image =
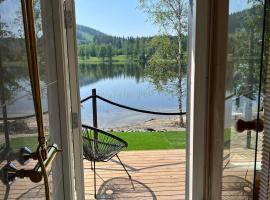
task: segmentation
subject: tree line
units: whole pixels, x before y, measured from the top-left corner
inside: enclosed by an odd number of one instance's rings
[[[98,57],[104,61],[106,57],[111,63],[113,56],[124,55],[129,59],[133,61],[138,61],[142,63],[145,63],[151,53],[152,55],[153,49],[148,45],[152,38],[150,37],[120,37],[103,35],[99,35],[93,37],[92,41],[87,44],[80,44],[78,47],[78,56],[83,60],[88,59],[91,57]]]
[[[107,61],[112,62],[113,56],[125,55],[127,59],[141,63],[146,63],[156,51],[156,45],[154,44],[157,38],[161,36],[147,37],[123,37],[109,36],[104,34],[104,35],[93,36],[93,40],[87,43],[83,43],[78,45],[78,55],[81,60],[86,60],[92,57],[97,57],[104,61],[107,59]],[[165,37],[173,43],[177,43],[177,37],[175,36],[164,35],[163,38]],[[187,36],[184,36],[185,40],[182,41],[185,51],[187,48]]]

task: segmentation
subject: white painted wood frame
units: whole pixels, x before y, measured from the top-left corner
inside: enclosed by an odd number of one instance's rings
[[[42,23],[42,27],[44,38],[44,42],[42,47],[45,55],[46,70],[47,88],[48,107],[49,123],[50,141],[57,144],[62,149],[62,134],[60,126],[61,122],[60,117],[60,112],[59,105],[60,103],[58,95],[58,89],[59,91],[58,82],[55,47],[54,32],[53,26],[52,7],[50,1],[44,0],[40,1],[41,5]],[[62,154],[58,154],[53,164],[52,168],[53,184],[53,189],[53,199],[57,199],[61,200],[65,198],[64,193],[63,163],[63,159]]]
[[[193,18],[190,55],[191,59],[190,64],[190,90],[189,97],[190,105],[188,109],[189,115],[189,126],[190,142],[188,147],[190,151],[189,155],[189,179],[188,177],[189,189],[188,195],[191,200],[201,199],[221,199],[221,194],[222,159],[223,141],[223,136],[225,83],[226,60],[227,34],[228,6],[228,1],[219,1],[209,0],[205,1],[199,0],[192,3],[192,20]],[[75,81],[75,85],[71,86],[70,95],[71,99],[61,99],[70,103],[72,110],[64,115],[69,117],[71,112],[79,112],[78,85],[78,76],[76,59],[75,30],[74,4],[73,0],[67,0],[67,6],[73,17],[73,28],[67,31],[68,40],[63,32],[65,30],[64,25],[62,1],[57,1],[53,2],[56,14],[54,17],[57,23],[54,31],[59,31],[57,41],[60,46],[68,49],[68,56],[64,53],[59,57],[58,62],[65,62],[65,67],[69,62],[69,72],[66,70],[59,72],[59,76],[69,76],[70,80]],[[79,162],[75,161],[75,171],[71,171],[74,157],[72,153],[74,150],[76,161],[78,155],[82,155],[79,150],[80,138],[75,138],[80,128],[74,129],[73,133],[70,126],[66,126],[67,132],[72,134],[65,137],[63,142],[67,144],[68,148],[67,154],[69,154],[69,162],[62,161],[71,169],[67,171],[71,180],[65,188],[65,194],[71,197],[66,199],[75,199],[74,188],[75,184],[72,179],[76,173],[76,183],[77,199],[83,199],[83,174],[80,174],[77,178],[77,173],[83,173],[83,168],[78,167],[82,164],[82,158]],[[72,46],[67,47],[66,40]],[[72,71],[75,76],[70,76]],[[64,120],[69,120],[64,116]],[[70,145],[73,141],[74,146]],[[65,88],[67,84],[62,87]]]
[[[47,40],[48,44],[48,54],[50,57],[51,62],[49,62],[51,71],[56,70],[54,77],[57,81],[57,87],[51,93],[49,98],[53,99],[56,105],[52,105],[51,114],[56,114],[52,117],[55,119],[59,116],[59,120],[50,120],[50,126],[55,127],[54,140],[60,147],[63,150],[61,154],[62,159],[58,160],[53,170],[53,178],[58,182],[54,186],[54,199],[60,200],[64,199],[68,200],[73,199],[84,199],[80,196],[84,196],[83,191],[83,168],[81,167],[78,173],[78,168],[74,169],[79,165],[75,161],[80,158],[79,166],[82,162],[82,159],[77,156],[82,156],[81,152],[80,144],[77,145],[79,134],[79,128],[72,128],[72,113],[79,113],[80,106],[78,93],[79,89],[78,80],[72,75],[77,74],[77,66],[73,64],[69,57],[70,52],[72,47],[68,47],[67,34],[65,23],[66,21],[64,11],[64,0],[54,1],[56,0],[43,0],[42,4],[44,9],[45,9],[44,16],[51,24],[47,24],[46,30],[48,34]],[[77,182],[80,178],[80,187],[79,189]],[[77,120],[78,124],[80,128],[79,120],[80,122],[79,116]],[[57,136],[56,130],[59,131]],[[57,181],[58,177],[61,181]],[[58,116],[56,115],[58,111]]]
[[[74,157],[75,183],[76,195],[77,199],[83,200],[85,198],[84,189],[84,176],[83,155],[82,142],[81,131],[80,98],[79,72],[77,57],[77,50],[76,29],[75,6],[74,0],[65,0],[65,11],[66,23],[67,45],[68,54],[69,72],[70,77],[71,101],[71,112],[78,116],[75,123],[77,123],[76,127],[73,127],[73,141]]]
[[[216,200],[221,199],[221,188],[223,149],[224,116],[225,96],[225,84],[227,37],[228,15],[228,0],[221,1],[213,0],[207,0],[203,1],[197,0],[190,0],[191,8],[190,48],[190,63],[188,99],[189,103],[187,110],[188,112],[188,128],[189,142],[187,147],[188,177],[186,181],[188,189],[186,194],[188,199],[192,200],[211,199]]]

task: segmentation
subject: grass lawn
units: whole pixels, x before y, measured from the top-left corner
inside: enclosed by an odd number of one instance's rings
[[[128,151],[131,150],[151,150],[174,149],[184,149],[186,144],[185,132],[183,131],[169,131],[167,132],[144,132],[120,133],[118,132],[113,134],[123,139],[128,142]],[[33,136],[31,137],[20,137],[11,139],[11,147],[14,149],[18,149],[25,146],[29,147],[32,151],[35,151],[38,143],[37,140],[37,136]]]
[[[126,55],[116,55],[118,56],[113,56],[112,58],[112,62],[116,64],[126,64],[134,62],[135,61],[130,60]],[[83,63],[94,64],[102,64],[103,62],[101,58],[95,57],[91,57],[87,59],[83,59],[79,58],[79,64]],[[108,63],[109,61],[107,57],[105,57],[104,63]]]
[[[128,142],[128,149],[126,150],[152,150],[173,149],[184,149],[186,145],[186,136],[184,131],[169,131],[167,132],[143,132],[121,133],[112,133],[115,135],[123,139]]]
[[[231,129],[230,128],[226,128],[224,131],[224,149],[229,149],[230,147],[230,143],[232,132],[231,134]]]
[[[25,147],[25,146],[29,148],[33,151],[37,151],[36,150],[38,143],[37,136],[32,136],[30,137],[24,137],[12,138],[10,142],[12,149],[20,149],[21,147]]]

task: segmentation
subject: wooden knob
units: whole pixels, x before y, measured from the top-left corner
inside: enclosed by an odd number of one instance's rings
[[[255,119],[251,121],[245,121],[241,119],[237,120],[237,121],[235,125],[235,130],[236,128],[237,132],[242,132],[246,130],[251,130],[256,131],[257,129],[257,119]],[[264,130],[264,124],[263,120],[259,119],[258,122],[258,131],[260,132]]]

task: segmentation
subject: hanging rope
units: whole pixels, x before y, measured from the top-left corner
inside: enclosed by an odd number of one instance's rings
[[[42,176],[43,174],[45,188],[46,200],[50,200],[50,193],[49,188],[48,177],[45,166],[44,167],[44,162],[47,158],[47,147],[43,123],[43,116],[41,99],[40,88],[39,72],[37,55],[36,46],[35,27],[34,23],[33,4],[33,0],[21,0],[22,6],[22,10],[23,20],[25,35],[26,46],[27,50],[28,64],[30,79],[33,98],[36,118],[37,122],[38,130],[38,140],[39,144],[36,151],[36,155],[41,168]]]
[[[41,145],[39,145],[36,152],[37,152],[37,155],[38,161],[40,165],[42,174],[43,174],[44,182],[45,192],[46,200],[50,200],[50,190],[49,185],[48,176],[43,160],[41,152]]]
[[[33,98],[36,117],[37,122],[38,126],[38,131],[39,135],[38,137],[39,143],[43,145],[43,154],[44,154],[44,150],[46,141],[44,132],[43,121],[43,117],[41,99],[40,89],[39,72],[37,55],[36,48],[36,43],[35,30],[33,12],[33,4],[32,0],[22,0],[22,10],[24,26],[25,36],[26,45],[27,51],[28,63],[29,73],[32,91]],[[44,161],[46,159],[46,155],[43,155],[43,157]]]
[[[145,110],[132,107],[117,103],[105,98],[98,95],[95,96],[95,97],[107,103],[124,109],[131,110],[137,112],[146,113],[146,114],[163,115],[184,115],[187,113],[185,112],[160,112]],[[92,95],[88,97],[87,97],[79,102],[83,103],[88,100],[91,99],[93,99],[93,95]]]

